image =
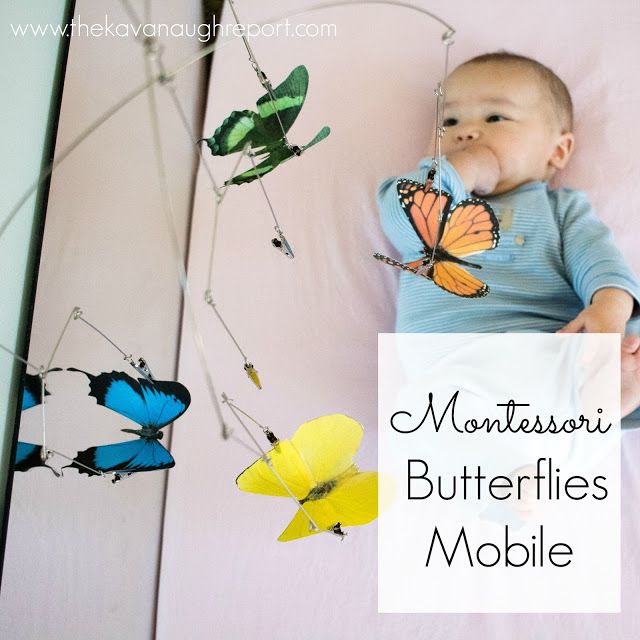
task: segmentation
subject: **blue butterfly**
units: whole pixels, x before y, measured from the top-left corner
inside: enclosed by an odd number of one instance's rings
[[[113,472],[115,481],[122,476],[137,472],[159,470],[173,467],[176,463],[170,453],[158,442],[163,436],[162,428],[175,420],[185,412],[191,401],[189,391],[181,383],[169,381],[150,381],[142,378],[135,380],[123,372],[102,373],[95,375],[70,367],[68,370],[84,373],[89,379],[91,396],[95,397],[98,403],[138,423],[142,429],[122,429],[123,432],[136,434],[140,438],[115,444],[92,447],[79,452],[70,466],[90,476]]]
[[[41,466],[49,468],[55,475],[59,477],[59,473],[43,461],[42,450],[42,446],[26,442],[18,441],[14,461],[14,471],[27,471],[34,467]],[[22,402],[22,411],[29,409],[42,403],[42,383],[39,375],[25,374]],[[45,396],[52,395],[45,389]]]

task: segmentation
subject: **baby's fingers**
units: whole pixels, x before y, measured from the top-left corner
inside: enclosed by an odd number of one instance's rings
[[[640,336],[636,335],[629,335],[624,338],[622,342],[622,352],[633,354],[640,349]]]
[[[581,315],[578,315],[576,318],[568,323],[563,327],[556,332],[558,333],[577,333],[583,331],[585,328],[585,322]]]

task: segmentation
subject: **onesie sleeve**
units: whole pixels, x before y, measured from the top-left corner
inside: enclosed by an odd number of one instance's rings
[[[413,229],[399,201],[396,185],[399,179],[406,179],[418,181],[424,183],[429,169],[432,163],[432,157],[427,157],[420,161],[419,170],[401,176],[389,178],[382,182],[378,189],[377,200],[382,227],[386,235],[405,261],[416,259],[422,254],[423,244]],[[439,178],[438,172],[441,172],[442,190],[452,194],[454,205],[466,196],[461,178],[451,164],[443,157],[434,181],[434,187],[437,187]]]
[[[640,296],[640,285],[637,278],[614,243],[612,232],[595,214],[584,192],[563,189],[557,192],[559,221],[561,226],[562,235],[563,257],[567,273],[575,290],[586,307],[590,304],[593,296],[599,289],[610,287],[623,289],[633,297],[635,302],[633,316],[638,315]]]

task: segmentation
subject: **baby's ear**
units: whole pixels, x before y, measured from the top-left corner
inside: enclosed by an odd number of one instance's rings
[[[555,147],[549,161],[549,165],[557,169],[561,169],[565,167],[572,154],[574,146],[574,136],[572,132],[568,132],[563,134],[557,139]]]

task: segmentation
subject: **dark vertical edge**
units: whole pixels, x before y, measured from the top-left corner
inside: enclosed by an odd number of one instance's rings
[[[50,175],[39,187],[36,193],[36,200],[33,229],[27,264],[32,276],[30,281],[25,282],[17,343],[17,353],[26,358],[28,354],[33,318],[48,199],[51,180]],[[9,455],[9,467],[7,476],[2,524],[0,535],[0,589],[1,589],[14,472],[13,468],[20,424],[23,386],[26,368],[24,364],[15,361],[10,397],[14,397],[14,429]],[[43,151],[40,171],[44,171],[53,162],[62,99],[63,89],[71,37],[62,36],[57,56],[56,67],[48,118],[47,137]],[[75,0],[67,0],[63,24],[70,24],[75,10]]]

